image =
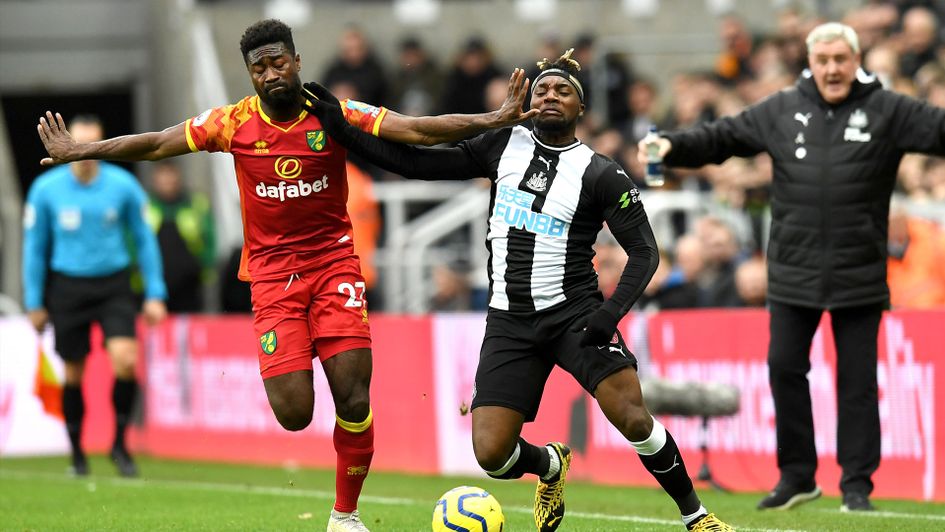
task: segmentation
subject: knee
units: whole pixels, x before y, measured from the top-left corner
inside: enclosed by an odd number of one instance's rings
[[[360,422],[367,418],[370,411],[370,405],[369,384],[366,382],[357,382],[352,386],[343,394],[337,394],[333,399],[335,403],[336,415],[345,421],[354,422]]]
[[[642,441],[649,437],[652,432],[654,424],[652,416],[644,409],[638,409],[628,420],[628,425],[625,433],[630,437],[631,441]]]
[[[630,441],[641,441],[647,439],[651,433],[653,428],[653,418],[645,407],[641,405],[628,405],[621,417],[621,424],[616,428]]]
[[[806,375],[811,369],[810,357],[806,351],[797,353],[776,349],[770,349],[767,359],[770,376],[779,376],[801,374]]]
[[[474,454],[479,465],[484,471],[489,472],[496,471],[505,466],[515,449],[515,443],[501,442],[494,439],[481,437],[473,437]]]
[[[84,373],[84,362],[67,362],[65,364],[65,376],[64,380],[66,385],[76,387],[81,386]]]
[[[357,423],[365,420],[370,412],[370,402],[366,395],[362,398],[354,399],[350,399],[342,403],[336,405],[336,415],[343,420],[354,423]]]
[[[290,394],[284,394],[270,395],[270,405],[276,418],[282,427],[290,431],[299,431],[305,429],[311,422],[313,418],[314,396],[308,398],[301,393],[294,397]]]
[[[300,431],[306,428],[311,422],[313,418],[313,410],[310,408],[306,410],[302,408],[292,408],[278,409],[274,406],[274,412],[278,421],[283,428],[289,431]]]
[[[133,356],[128,359],[116,360],[113,368],[116,378],[123,379],[130,379],[134,378],[135,374],[136,362]]]
[[[117,343],[115,343],[110,350],[110,356],[114,373],[117,378],[122,379],[128,379],[134,377],[138,353],[137,344],[133,341]]]

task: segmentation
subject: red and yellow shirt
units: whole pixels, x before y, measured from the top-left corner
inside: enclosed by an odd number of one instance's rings
[[[258,96],[251,96],[231,105],[210,109],[186,121],[185,128],[187,141],[191,151],[226,152],[233,155],[241,205],[244,243],[239,277],[244,280],[274,279],[313,269],[353,254],[352,228],[346,207],[348,190],[345,166],[346,150],[325,134],[318,119],[304,111],[292,122],[272,121],[261,108]],[[377,136],[387,110],[345,99],[341,105],[349,123]]]

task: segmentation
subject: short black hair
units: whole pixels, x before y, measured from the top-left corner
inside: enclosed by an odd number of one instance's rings
[[[291,55],[295,56],[295,50],[291,28],[280,20],[274,19],[265,19],[257,22],[248,27],[244,32],[240,41],[240,50],[245,63],[248,52],[263,45],[282,42],[288,50]]]

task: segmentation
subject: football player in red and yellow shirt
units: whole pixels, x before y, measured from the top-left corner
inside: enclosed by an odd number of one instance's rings
[[[45,113],[37,130],[50,156],[40,162],[44,166],[84,159],[155,160],[197,151],[227,152],[233,155],[242,208],[244,246],[240,277],[251,282],[260,371],[271,408],[283,428],[294,431],[305,429],[312,419],[314,402],[312,358],[320,358],[337,410],[333,442],[337,453],[335,502],[327,530],[367,530],[359,518],[356,504],[373,455],[373,429],[369,395],[372,359],[364,280],[353,247],[351,225],[346,206],[345,149],[326,135],[318,119],[302,109],[301,60],[295,49],[290,28],[278,20],[263,20],[247,28],[240,42],[241,51],[256,94],[231,105],[215,108],[163,131],[130,135],[78,145],[67,132],[60,114]],[[510,77],[508,97],[500,109],[487,114],[410,117],[350,100],[344,103],[347,120],[365,131],[390,140],[428,145],[459,140],[490,128],[505,127],[531,118],[535,112],[521,112],[529,84],[518,68]]]

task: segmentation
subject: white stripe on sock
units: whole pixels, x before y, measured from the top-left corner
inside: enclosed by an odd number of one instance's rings
[[[488,475],[496,477],[504,474],[515,465],[518,460],[520,456],[521,450],[518,442],[511,456],[505,464],[499,469],[495,471],[487,471]]]
[[[543,448],[549,454],[550,460],[549,471],[545,475],[541,476],[542,480],[547,481],[557,475],[561,467],[561,463],[557,451],[549,445],[547,445]]]
[[[700,505],[699,509],[695,512],[691,514],[687,515],[683,515],[681,518],[683,522],[687,527],[695,521],[702,516],[709,514],[704,506]]]
[[[667,439],[667,434],[665,428],[660,422],[653,418],[653,428],[650,434],[645,440],[636,442],[630,441],[631,444],[640,455],[649,456],[656,454],[664,447]]]

